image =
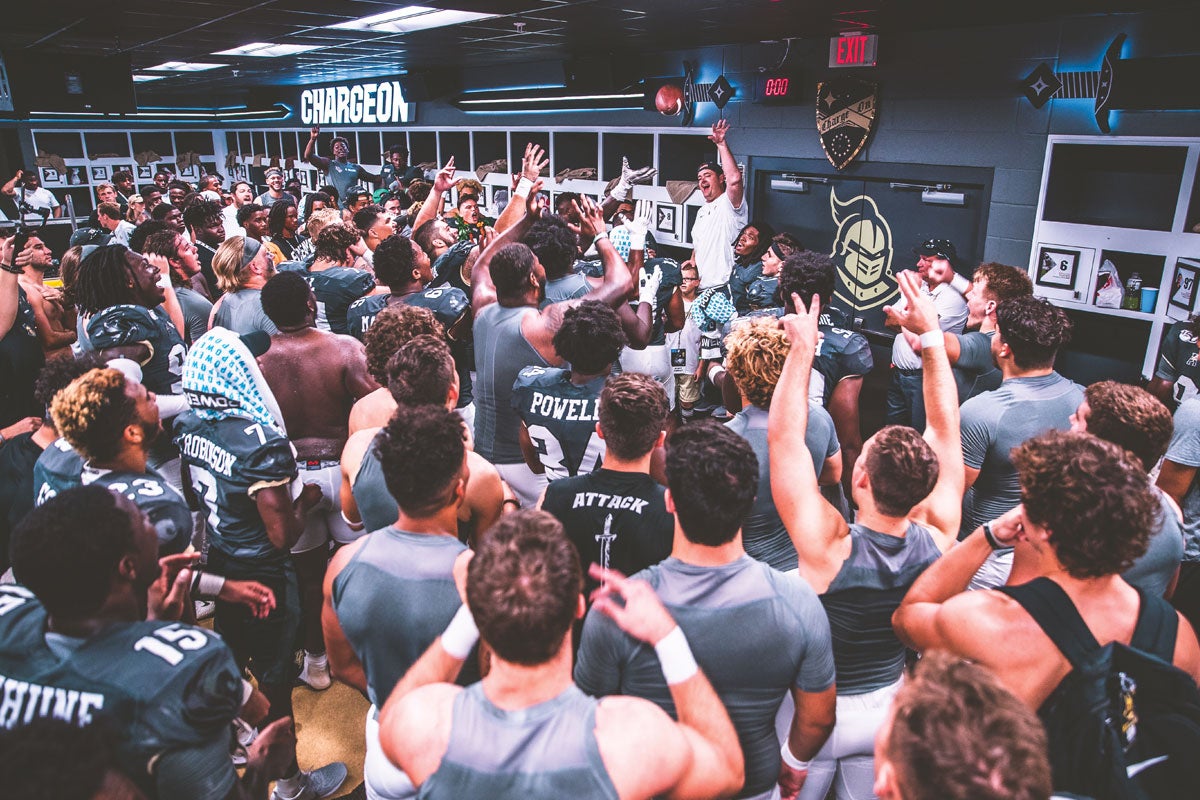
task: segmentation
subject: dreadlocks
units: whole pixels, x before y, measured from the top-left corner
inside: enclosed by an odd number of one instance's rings
[[[136,303],[134,288],[136,283],[126,256],[129,251],[124,245],[113,244],[98,248],[81,261],[74,291],[78,309],[83,313],[92,315],[115,305]]]

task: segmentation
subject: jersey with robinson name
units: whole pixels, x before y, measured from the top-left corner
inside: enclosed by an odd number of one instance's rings
[[[550,481],[593,471],[601,466],[606,449],[604,442],[596,431],[599,399],[607,376],[598,377],[583,385],[572,384],[569,369],[530,366],[520,371],[513,386],[512,406],[518,417],[524,422]]]
[[[743,555],[735,561],[717,566],[698,566],[670,558],[633,576],[650,584],[683,631],[696,660],[729,712],[745,757],[745,783],[741,796],[753,796],[769,790],[779,778],[780,746],[775,729],[776,712],[785,695],[793,688],[806,693],[825,692],[834,682],[835,670],[829,623],[819,598],[808,584]],[[619,694],[645,698],[672,715],[676,710],[655,651],[621,631],[609,617],[593,607],[585,620],[574,675],[580,690],[597,697]]]
[[[182,494],[159,474],[151,469],[142,474],[107,470],[99,470],[85,466],[81,476],[82,485],[100,485],[131,500],[146,514],[157,533],[160,557],[183,552],[191,542],[193,522],[190,511]]]
[[[229,417],[215,421],[203,420],[190,410],[179,416],[176,426],[178,445],[192,491],[201,502],[207,517],[210,544],[232,559],[251,561],[272,567],[285,565],[289,554],[271,543],[253,495],[259,490],[276,486],[290,486],[299,474],[293,449],[289,441],[274,430],[242,418]]]
[[[400,303],[430,310],[444,328],[459,378],[460,388],[457,406],[461,408],[473,401],[471,371],[474,367],[474,356],[465,332],[459,332],[459,339],[449,339],[449,333],[470,309],[470,303],[465,293],[460,289],[444,285],[436,287],[429,286],[420,291],[398,298]],[[350,334],[364,342],[367,331],[380,313],[386,308],[392,298],[392,294],[364,296],[350,306],[347,316]]]
[[[150,392],[167,395],[180,393],[182,370],[186,348],[182,338],[162,305],[149,309],[137,305],[121,304],[102,310],[90,319],[87,326],[87,337],[90,349],[100,351],[110,348],[143,344],[151,351],[148,360],[142,362],[142,383]]]
[[[366,271],[347,267],[331,267],[329,269],[301,274],[311,285],[317,301],[317,328],[341,334],[348,334],[347,312],[351,304],[373,290],[376,285],[374,277]]]
[[[40,506],[58,494],[67,490],[81,485],[81,477],[84,467],[83,459],[64,438],[60,437],[43,450],[34,465],[34,504]]]
[[[56,718],[82,727],[103,720],[111,724],[119,766],[155,798],[154,779],[163,787],[164,762],[191,748],[228,747],[228,727],[241,708],[242,677],[226,644],[213,632],[179,623],[154,621],[113,623],[85,641],[48,634],[48,615],[41,603],[23,586],[12,584],[0,588],[0,726],[12,729],[38,718]],[[187,800],[227,796],[237,776],[227,760],[229,767],[194,776],[187,789],[170,795]]]
[[[1191,322],[1175,322],[1169,329],[1163,340],[1154,377],[1173,383],[1173,396],[1177,403],[1197,396],[1200,392],[1200,353]]]

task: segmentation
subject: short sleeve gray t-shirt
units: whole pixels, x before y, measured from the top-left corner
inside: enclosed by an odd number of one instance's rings
[[[1200,468],[1200,397],[1184,399],[1174,414],[1174,431],[1165,458],[1181,466]],[[1181,504],[1184,518],[1183,530],[1185,543],[1183,561],[1200,561],[1200,480],[1194,479]]]
[[[219,303],[212,325],[223,327],[242,335],[258,330],[264,331],[269,335],[277,334],[277,328],[263,310],[261,300],[261,291],[257,289],[241,289],[241,290],[224,294]]]
[[[967,536],[983,523],[1000,516],[1020,503],[1019,481],[1011,460],[1011,450],[1030,438],[1051,430],[1068,430],[1070,425],[1069,419],[1083,400],[1083,388],[1055,372],[1041,376],[1014,378],[1004,381],[999,389],[972,398],[962,405],[960,413],[964,464],[979,471],[977,479],[964,498],[960,538]]]
[[[185,287],[176,287],[175,292],[183,313],[185,324],[186,342],[189,346],[202,336],[208,329],[208,324],[213,304],[206,298],[192,289]]]
[[[716,567],[701,567],[670,558],[634,576],[651,584],[687,637],[692,652],[728,710],[746,758],[746,781],[743,794],[747,796],[768,790],[778,778],[780,761],[774,718],[784,695],[793,688],[806,692],[822,692],[834,684],[835,672],[829,623],[823,607],[813,589],[796,575],[785,575],[745,555],[734,562]],[[575,671],[575,681],[583,691],[596,696],[623,694],[648,699],[674,716],[675,708],[654,649],[629,637],[601,612],[593,609],[585,620]]]
[[[1002,374],[995,364],[991,352],[991,343],[995,332],[970,331],[966,333],[956,335],[960,348],[960,355],[953,368],[960,405],[969,399],[985,392],[994,390],[1000,387],[1002,380]]]

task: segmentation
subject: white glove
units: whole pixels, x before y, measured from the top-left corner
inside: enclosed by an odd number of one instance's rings
[[[624,219],[624,226],[629,234],[629,250],[644,250],[647,233],[653,211],[653,203],[648,200],[638,200],[636,206],[634,219]]]
[[[661,267],[656,266],[653,271],[648,275],[642,270],[640,281],[639,303],[646,303],[654,306],[656,302],[657,296],[662,280],[662,272]]]
[[[614,200],[623,201],[627,199],[630,191],[634,185],[650,183],[658,171],[649,166],[634,170],[630,168],[628,158],[623,155],[621,175],[610,195]]]

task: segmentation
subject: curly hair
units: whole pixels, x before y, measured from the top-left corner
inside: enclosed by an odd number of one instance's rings
[[[406,514],[419,517],[429,515],[447,506],[454,488],[463,474],[466,452],[462,419],[456,412],[432,405],[400,406],[389,422],[374,439],[388,491]]]
[[[460,194],[469,194],[473,195],[477,198],[483,196],[483,186],[478,180],[470,178],[464,178],[457,181],[454,185],[455,190]]]
[[[406,305],[388,307],[379,313],[367,330],[364,337],[368,372],[381,387],[388,384],[388,363],[404,343],[420,335],[429,334],[440,338],[445,335],[444,328],[429,309]]]
[[[536,221],[522,240],[533,252],[546,270],[548,279],[556,279],[567,274],[574,263],[578,250],[578,237],[559,216],[542,217]]]
[[[416,262],[416,254],[414,244],[411,239],[401,234],[393,234],[378,244],[374,252],[373,263],[376,276],[379,282],[393,289],[404,287],[414,282],[412,273]]]
[[[1027,296],[1019,296],[1000,303],[996,311],[999,336],[1011,351],[1014,362],[1019,369],[1039,369],[1052,367],[1058,350],[1070,342],[1073,325],[1066,313],[1043,299]]]
[[[1029,520],[1049,530],[1049,542],[1067,573],[1078,579],[1096,578],[1121,573],[1146,551],[1150,536],[1160,523],[1161,505],[1146,472],[1130,453],[1116,444],[1083,432],[1050,431],[1028,440],[1013,450],[1012,460],[1020,482],[1022,502]]]
[[[357,243],[361,237],[359,231],[341,224],[330,224],[322,229],[315,241],[315,259],[331,261],[339,265],[344,265],[348,263],[348,249]]]
[[[1087,432],[1119,445],[1135,455],[1147,471],[1151,470],[1166,451],[1173,433],[1173,419],[1170,412],[1158,399],[1142,388],[1109,380],[1092,384],[1085,389],[1085,396],[1089,409],[1086,421]]]
[[[984,668],[934,650],[920,659],[910,679],[904,682],[893,702],[893,721],[884,748],[906,800],[1045,800],[1050,794],[1052,785],[1045,730],[1036,714],[1008,690],[994,674]]]
[[[428,197],[432,189],[432,184],[426,181],[418,179],[411,182],[408,187],[407,191],[412,201],[416,203],[425,201]]]
[[[35,402],[44,409],[44,420],[53,424],[51,408],[55,396],[75,380],[95,368],[103,367],[105,363],[96,353],[84,352],[77,358],[56,358],[48,360],[38,374],[33,391]]]
[[[102,486],[90,485],[68,489],[31,510],[13,530],[11,542],[11,562],[16,580],[32,591],[51,615],[76,618],[96,613],[105,603],[121,559],[137,550],[133,526],[139,522],[129,510],[130,501]]]
[[[282,236],[284,232],[284,228],[289,209],[297,207],[295,202],[286,196],[272,204],[268,211],[268,231],[271,236]]]
[[[221,218],[222,206],[215,201],[201,200],[189,205],[184,212],[184,222],[186,227],[191,230],[196,230],[205,226],[208,221]]]
[[[236,215],[237,224],[244,227],[247,221],[255,214],[266,210],[263,206],[257,203],[248,203],[237,210]]]
[[[330,197],[323,192],[317,191],[305,195],[303,202],[302,210],[304,219],[308,220],[313,214],[312,206],[317,202],[323,203],[324,207],[328,207],[332,201]]]
[[[649,376],[637,373],[623,373],[608,379],[601,393],[598,412],[599,425],[609,454],[624,461],[635,461],[649,453],[665,429],[670,411],[667,395],[661,384]]]
[[[121,304],[136,304],[136,282],[126,255],[130,251],[124,245],[110,244],[96,249],[81,261],[75,281],[73,293],[80,311],[89,315],[93,315],[107,308]]]
[[[740,529],[753,504],[758,486],[759,472],[757,458],[749,443],[724,425],[711,421],[703,421],[678,428],[667,441],[666,454],[667,484],[675,504],[677,520],[689,541],[708,546],[718,546],[731,541]]]
[[[305,222],[305,232],[314,242],[325,228],[334,224],[341,224],[341,212],[336,208],[328,206],[306,215]]]
[[[561,326],[552,339],[552,344],[556,352],[571,365],[572,370],[583,375],[598,375],[616,361],[628,341],[616,312],[607,305],[599,301],[585,301],[563,312]]]
[[[170,228],[155,233],[148,237],[141,252],[145,255],[160,255],[169,259],[178,257],[180,240],[183,236]]]
[[[155,233],[166,230],[173,230],[164,222],[160,220],[148,219],[138,225],[130,236],[128,242],[128,248],[136,252],[142,252],[145,243],[149,237]]]
[[[457,374],[449,347],[442,338],[429,335],[420,335],[404,343],[387,363],[387,387],[398,405],[444,405]]]
[[[1033,291],[1032,282],[1027,272],[1020,268],[994,262],[987,262],[978,266],[972,275],[974,279],[983,278],[986,282],[986,293],[998,303],[1017,297],[1027,297],[1032,295]]]
[[[925,499],[937,483],[940,467],[936,454],[918,432],[906,426],[889,425],[877,432],[866,449],[864,464],[868,474],[872,498],[879,511],[887,516],[898,517],[907,515],[911,509]]]
[[[365,206],[353,214],[352,222],[357,229],[364,238],[371,227],[375,224],[378,217],[385,214],[384,208],[381,205],[372,203]]]
[[[788,256],[780,269],[779,280],[779,291],[784,300],[785,306],[791,308],[791,294],[796,293],[805,304],[810,304],[814,295],[820,298],[820,304],[822,308],[828,305],[832,297],[835,284],[834,264],[829,255],[808,250],[802,250]]]
[[[138,421],[136,401],[128,396],[126,378],[120,371],[110,368],[97,368],[89,371],[72,382],[55,396],[51,404],[51,413],[57,432],[87,461],[104,462],[118,456],[126,427]]]
[[[785,258],[804,249],[801,240],[792,234],[787,232],[781,232],[772,237],[769,245],[776,245]]]
[[[745,324],[737,325],[725,339],[727,350],[726,367],[742,395],[754,405],[763,409],[768,408],[790,348],[786,335],[778,328],[774,319],[752,319]]]
[[[532,666],[548,662],[562,645],[573,624],[583,584],[582,572],[577,551],[554,516],[542,510],[521,510],[503,516],[484,536],[468,568],[467,602],[483,639],[499,657],[511,663]]]

